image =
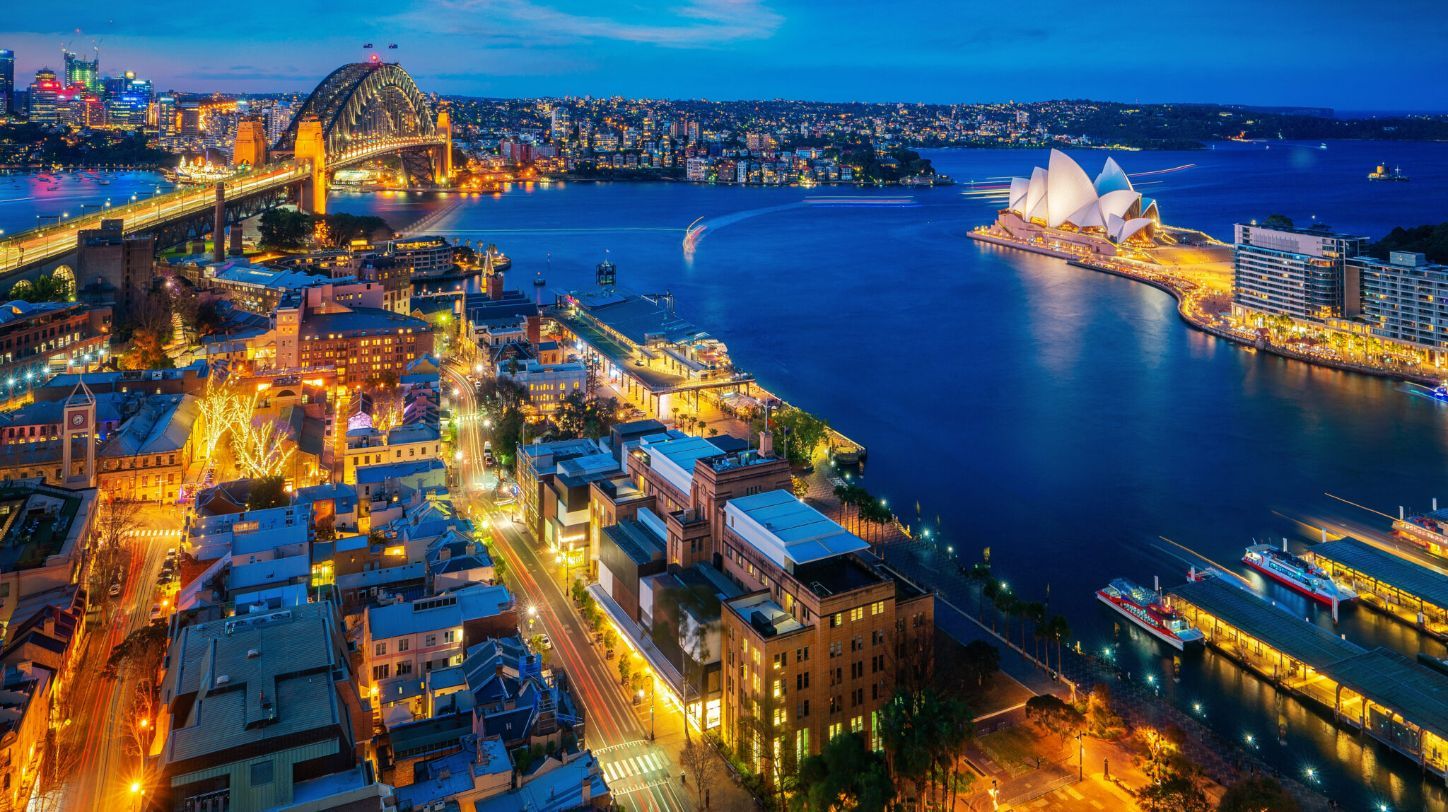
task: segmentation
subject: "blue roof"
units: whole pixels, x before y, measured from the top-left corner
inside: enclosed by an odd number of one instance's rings
[[[869,544],[785,490],[773,490],[730,500],[725,507],[730,526],[739,535],[781,566],[803,564],[869,548]],[[748,518],[745,522],[735,521],[740,517]]]
[[[1429,604],[1442,608],[1448,608],[1448,576],[1392,554],[1352,537],[1346,537],[1338,540],[1317,544],[1309,549],[1309,554],[1341,565],[1388,586],[1418,598]]]

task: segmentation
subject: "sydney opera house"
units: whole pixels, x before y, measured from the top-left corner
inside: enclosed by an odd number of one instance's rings
[[[1108,157],[1102,170],[1093,181],[1078,163],[1060,151],[1051,150],[1047,168],[1036,167],[1029,178],[1013,178],[1010,184],[1007,207],[1001,210],[995,227],[1017,240],[1040,244],[1056,245],[1067,250],[1112,255],[1124,244],[1147,246],[1158,244],[1160,218],[1156,203],[1135,190],[1126,174],[1114,160]]]

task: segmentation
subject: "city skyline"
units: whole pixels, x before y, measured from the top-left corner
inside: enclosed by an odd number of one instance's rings
[[[144,16],[115,16],[113,9],[80,3],[60,15],[32,6],[11,12],[4,47],[15,49],[17,77],[59,66],[62,45],[84,54],[99,46],[104,72],[137,71],[161,88],[199,92],[305,92],[333,65],[375,53],[399,61],[430,90],[449,95],[512,97],[615,95],[643,98],[792,99],[832,101],[981,102],[1082,98],[1127,102],[1207,102],[1275,106],[1331,107],[1341,111],[1440,111],[1448,108],[1448,91],[1427,79],[1448,69],[1448,58],[1437,46],[1448,26],[1428,2],[1411,1],[1369,11],[1355,4],[1290,2],[1262,9],[1235,0],[1204,10],[1168,14],[1102,13],[1076,4],[1041,2],[1026,16],[1013,6],[980,6],[942,13],[926,4],[907,4],[884,16],[858,3],[824,9],[785,0],[695,0],[677,9],[600,8],[554,0],[430,0],[408,3],[361,3],[343,12],[317,7],[298,10],[266,2],[213,10],[164,0]],[[1385,78],[1382,52],[1372,47],[1374,32],[1392,39],[1394,72]],[[871,39],[863,42],[857,33],[868,18]],[[317,18],[323,25],[297,25]]]

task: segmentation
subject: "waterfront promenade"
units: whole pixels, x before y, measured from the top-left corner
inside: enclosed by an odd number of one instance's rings
[[[1161,290],[1175,297],[1179,317],[1191,327],[1236,344],[1289,359],[1344,371],[1408,381],[1428,386],[1437,386],[1443,377],[1424,368],[1410,368],[1404,365],[1370,364],[1334,357],[1330,350],[1299,349],[1273,341],[1264,332],[1232,326],[1220,310],[1214,311],[1205,305],[1208,292],[1202,284],[1178,274],[1134,260],[1087,255],[1019,241],[981,229],[969,231],[969,238],[978,242],[1065,260],[1070,266],[1126,278]]]

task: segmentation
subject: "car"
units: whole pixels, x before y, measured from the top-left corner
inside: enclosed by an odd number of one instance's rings
[[[551,650],[553,646],[551,639],[546,633],[538,635],[538,644],[541,649],[547,650]]]
[[[496,464],[495,459],[491,451],[492,450],[485,450],[483,457],[485,467],[492,467]]]
[[[121,594],[122,588],[120,583],[118,582],[112,584],[108,590],[108,595],[113,598],[117,597]]]

